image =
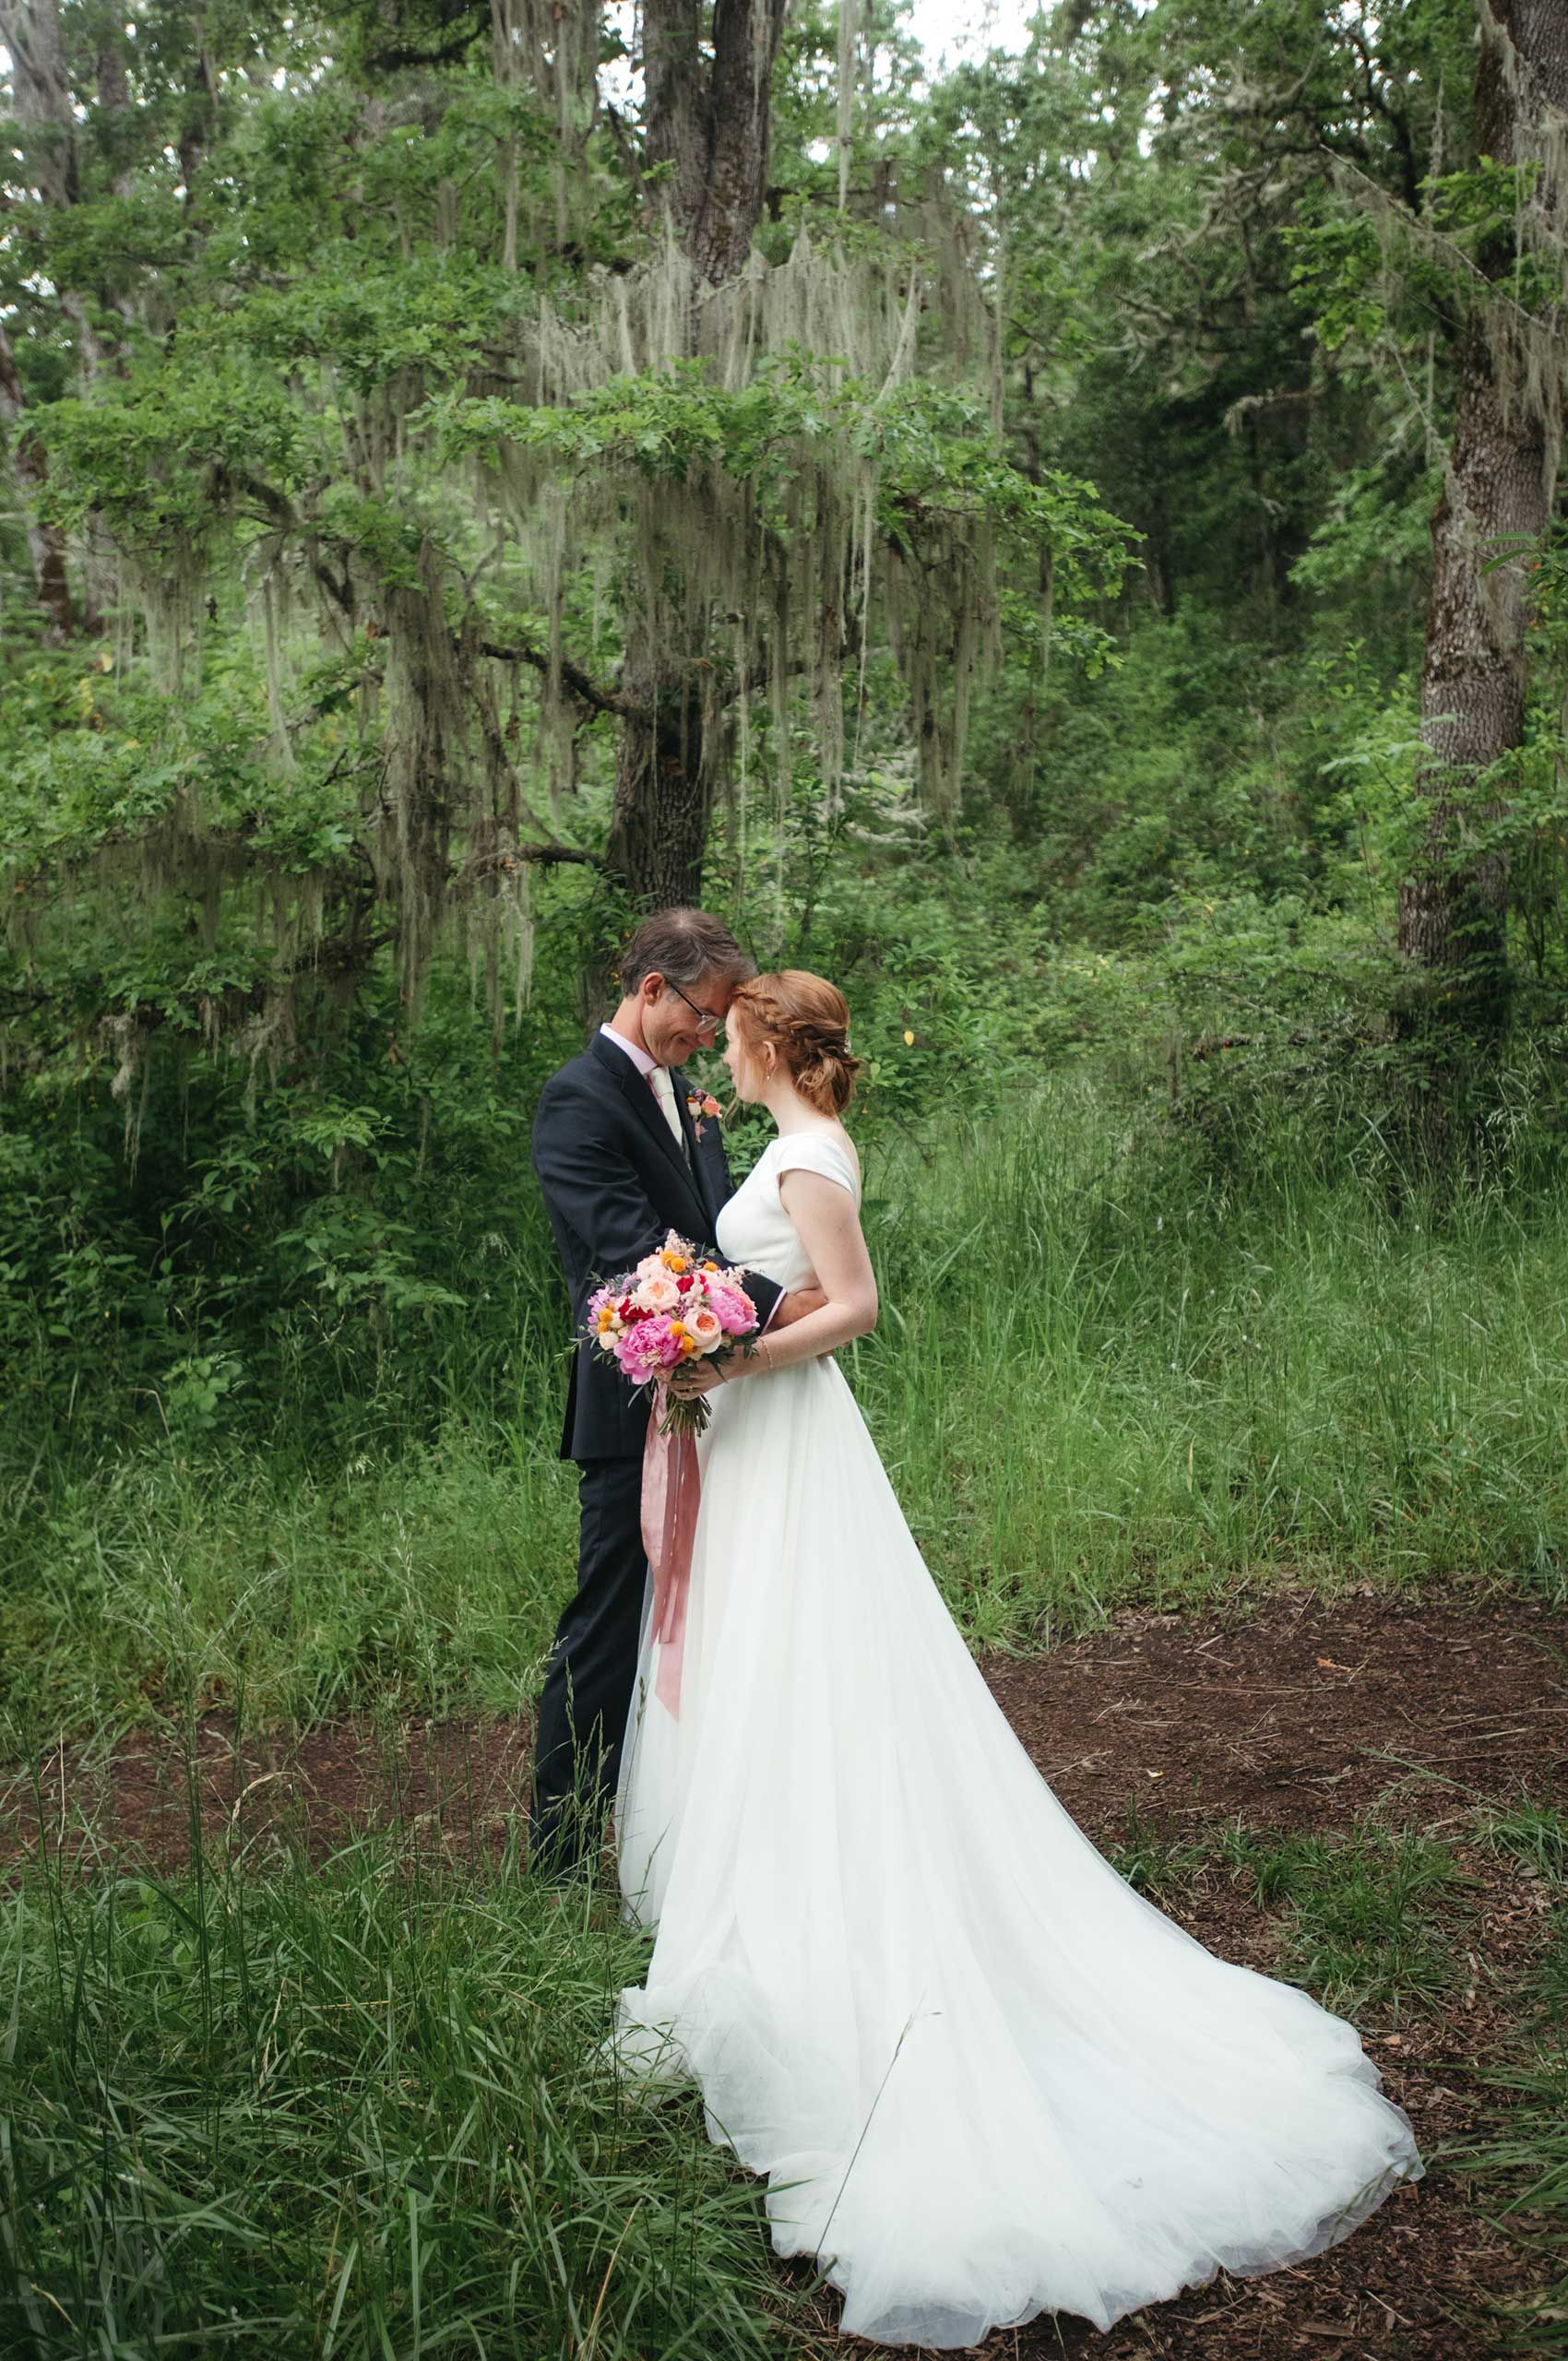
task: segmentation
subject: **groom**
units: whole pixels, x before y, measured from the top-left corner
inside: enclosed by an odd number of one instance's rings
[[[533,1127],[530,1152],[568,1284],[574,1329],[580,1336],[591,1290],[658,1248],[671,1228],[699,1246],[713,1245],[719,1212],[733,1191],[715,1117],[697,1119],[672,1071],[719,1033],[735,987],[756,971],[728,929],[702,910],[680,908],[659,911],[637,926],[621,958],[622,1000],[608,1023],[544,1086]],[[573,1358],[560,1455],[579,1464],[580,1539],[576,1593],[558,1624],[538,1714],[530,1816],[530,1863],[544,1879],[562,1880],[596,1866],[605,1810],[613,1796],[635,1682],[647,1566],[640,1525],[640,1491],[649,1389],[634,1391],[605,1354],[581,1341]],[[824,1299],[809,1291],[788,1296],[754,1275],[746,1282],[762,1323],[777,1326],[815,1309]]]

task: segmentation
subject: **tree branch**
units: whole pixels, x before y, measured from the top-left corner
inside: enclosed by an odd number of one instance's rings
[[[559,664],[559,675],[564,684],[584,704],[595,711],[625,718],[640,710],[620,693],[600,688],[579,666],[563,656]],[[526,663],[545,675],[553,669],[549,652],[525,641],[506,647],[487,640],[480,642],[480,653],[501,661]]]
[[[315,579],[351,620],[355,611],[350,575],[346,564],[342,582],[337,581],[322,559],[315,553],[315,528],[300,516],[292,502],[281,491],[246,470],[228,470],[228,479],[236,490],[249,493],[281,534],[291,536],[309,544],[311,569]]]
[[[420,66],[437,65],[460,62],[475,42],[490,30],[489,6],[469,6],[456,12],[455,29],[434,48],[425,49],[412,43],[365,53],[365,66],[373,72],[390,73]]]
[[[566,864],[578,864],[599,869],[604,868],[603,856],[588,849],[555,843],[520,844],[512,857],[517,860],[545,866]]]

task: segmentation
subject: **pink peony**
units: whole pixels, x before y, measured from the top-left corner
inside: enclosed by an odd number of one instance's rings
[[[661,1329],[660,1341],[660,1357],[662,1367],[672,1367],[685,1358],[683,1335],[675,1335],[672,1323]],[[689,1333],[689,1321],[683,1315],[682,1327]]]
[[[708,1275],[707,1282],[707,1299],[726,1335],[736,1336],[751,1333],[757,1325],[755,1310],[744,1290],[731,1281],[716,1275]]]
[[[636,1385],[643,1384],[667,1364],[672,1356],[667,1323],[642,1319],[615,1340],[612,1348],[615,1358],[624,1375]]]

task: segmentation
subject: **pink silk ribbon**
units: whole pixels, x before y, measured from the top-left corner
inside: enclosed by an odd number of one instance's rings
[[[652,1610],[653,1635],[660,1646],[654,1692],[678,1719],[691,1564],[700,1497],[700,1474],[695,1436],[687,1431],[667,1433],[662,1426],[669,1408],[666,1388],[659,1386],[650,1403],[643,1466],[641,1500],[641,1530],[654,1584]]]

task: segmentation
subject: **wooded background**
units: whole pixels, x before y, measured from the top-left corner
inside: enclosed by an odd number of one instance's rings
[[[1137,1235],[1178,1195],[1209,1233],[1249,1188],[1348,1177],[1408,1245],[1415,1204],[1543,1206],[1553,1195],[1563,1110],[1568,559],[1561,499],[1568,19],[1552,0],[1077,0],[1039,13],[1025,48],[934,76],[887,1],[647,0],[640,17],[522,0],[316,7],[3,4],[8,116],[0,243],[0,812],[6,931],[0,981],[0,1340],[14,1396],[6,1464],[19,1521],[123,1446],[229,1465],[241,1446],[327,1462],[443,1432],[550,1430],[564,1316],[525,1151],[536,1089],[602,1003],[614,946],[640,908],[700,896],[756,954],[838,979],[868,1070],[856,1121],[897,1207],[943,1144],[1054,1093],[1084,1114],[1082,1180]]]
[[[729,2168],[691,2092],[649,2107],[598,2062],[614,1997],[647,1964],[607,1895],[558,1908],[524,1871],[529,1714],[577,1549],[575,1472],[557,1459],[568,1311],[527,1153],[537,1092],[605,1003],[616,944],[649,903],[698,896],[768,963],[820,970],[848,994],[879,1326],[839,1356],[923,1558],[1012,1727],[1106,1857],[1218,1953],[1296,1981],[1353,2022],[1418,2127],[1429,2177],[1301,2271],[1193,2291],[1094,2341],[1111,2359],[1286,2361],[1302,2351],[1568,2355],[1568,1821],[1562,1805],[1568,1544],[1568,544],[1562,500],[1568,7],[1553,0],[1062,0],[1017,47],[936,71],[891,0],[0,0],[0,2348],[41,2361],[183,2349],[362,2361],[435,2349],[622,2361],[838,2355],[832,2304],[772,2257],[758,2185]],[[1077,2351],[1074,2323],[1043,2319],[1008,2351]],[[740,1171],[766,1132],[742,1111],[726,1134]]]

